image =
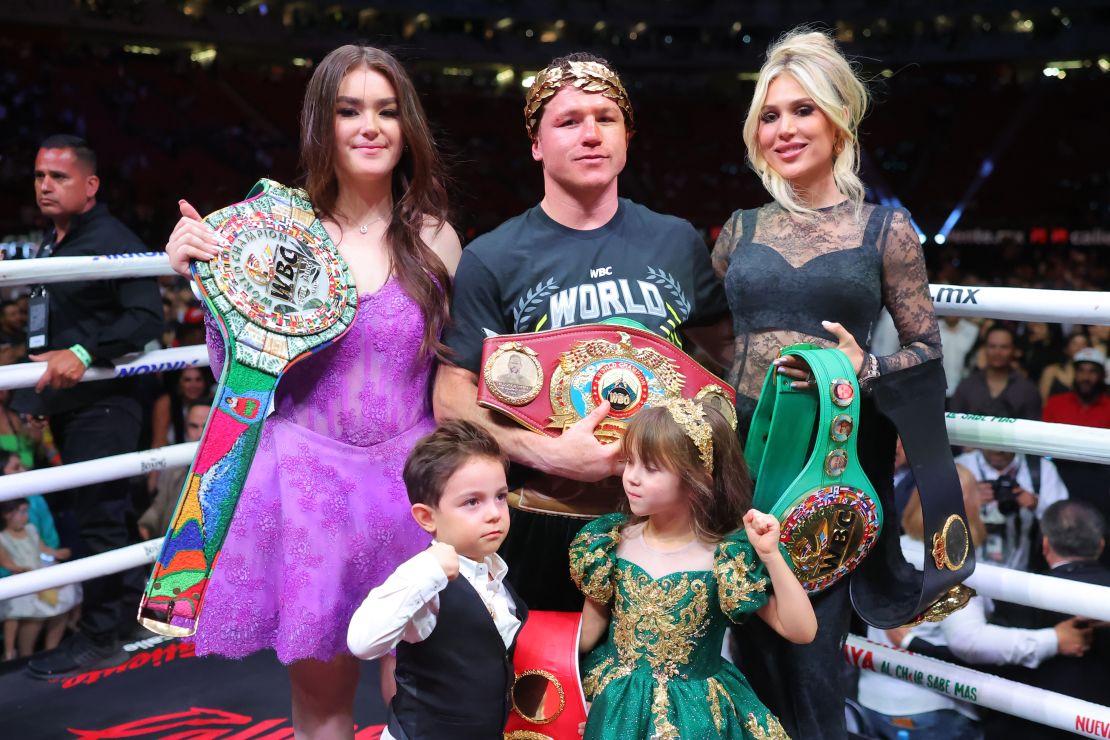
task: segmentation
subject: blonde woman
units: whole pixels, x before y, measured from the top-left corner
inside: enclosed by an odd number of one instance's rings
[[[735,354],[729,375],[738,392],[737,408],[744,431],[755,408],[763,378],[771,366],[804,385],[809,368],[777,358],[780,347],[801,341],[844,350],[864,382],[941,356],[940,335],[929,292],[920,243],[906,211],[863,203],[864,187],[858,175],[859,151],[858,127],[868,105],[867,89],[828,35],[797,28],[770,47],[742,132],[750,164],[774,200],[757,209],[735,211],[722,231],[713,252],[714,268],[723,280],[734,320]],[[839,650],[849,625],[850,609],[847,578],[812,599],[820,625],[816,640],[810,645],[793,645],[756,625],[737,635],[743,667],[758,695],[781,720],[792,738],[844,738],[844,689],[839,678]],[[860,445],[861,460],[884,501],[890,503],[894,434],[867,401],[862,412]],[[899,351],[879,358],[867,352],[873,324],[882,307],[887,307],[899,334]],[[884,546],[872,559],[890,552]],[[891,502],[890,521],[897,521]]]

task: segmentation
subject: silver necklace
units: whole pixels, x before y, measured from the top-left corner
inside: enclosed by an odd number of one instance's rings
[[[368,233],[369,227],[375,223],[384,219],[384,216],[381,215],[363,224],[359,228],[359,232],[364,235]]]

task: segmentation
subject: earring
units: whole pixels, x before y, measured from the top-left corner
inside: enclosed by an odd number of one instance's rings
[[[845,147],[845,143],[842,139],[838,139],[834,144],[833,151],[834,157],[840,156],[843,152]]]

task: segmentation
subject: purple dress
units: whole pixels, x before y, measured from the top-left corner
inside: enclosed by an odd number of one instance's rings
[[[283,664],[310,658],[326,661],[346,652],[347,623],[364,597],[400,564],[427,546],[431,538],[413,521],[402,475],[404,461],[418,439],[434,429],[428,385],[433,362],[419,356],[424,323],[419,307],[392,277],[377,293],[361,295],[354,325],[338,342],[291,368],[278,384],[274,413],[268,418],[225,544],[212,576],[195,639],[197,653],[240,657],[272,647]],[[224,361],[222,342],[209,317],[207,338],[213,371],[218,375]]]

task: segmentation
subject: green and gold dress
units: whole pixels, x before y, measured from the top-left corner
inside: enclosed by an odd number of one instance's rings
[[[609,514],[584,526],[570,548],[571,577],[586,596],[612,607],[608,638],[585,658],[583,685],[591,707],[584,740],[706,740],[720,738],[787,739],[779,722],[758,699],[743,674],[720,654],[728,621],[741,622],[767,602],[769,580],[744,532],[733,534],[714,546],[697,542],[671,554],[654,550],[642,539],[643,524],[629,525],[625,514]]]

